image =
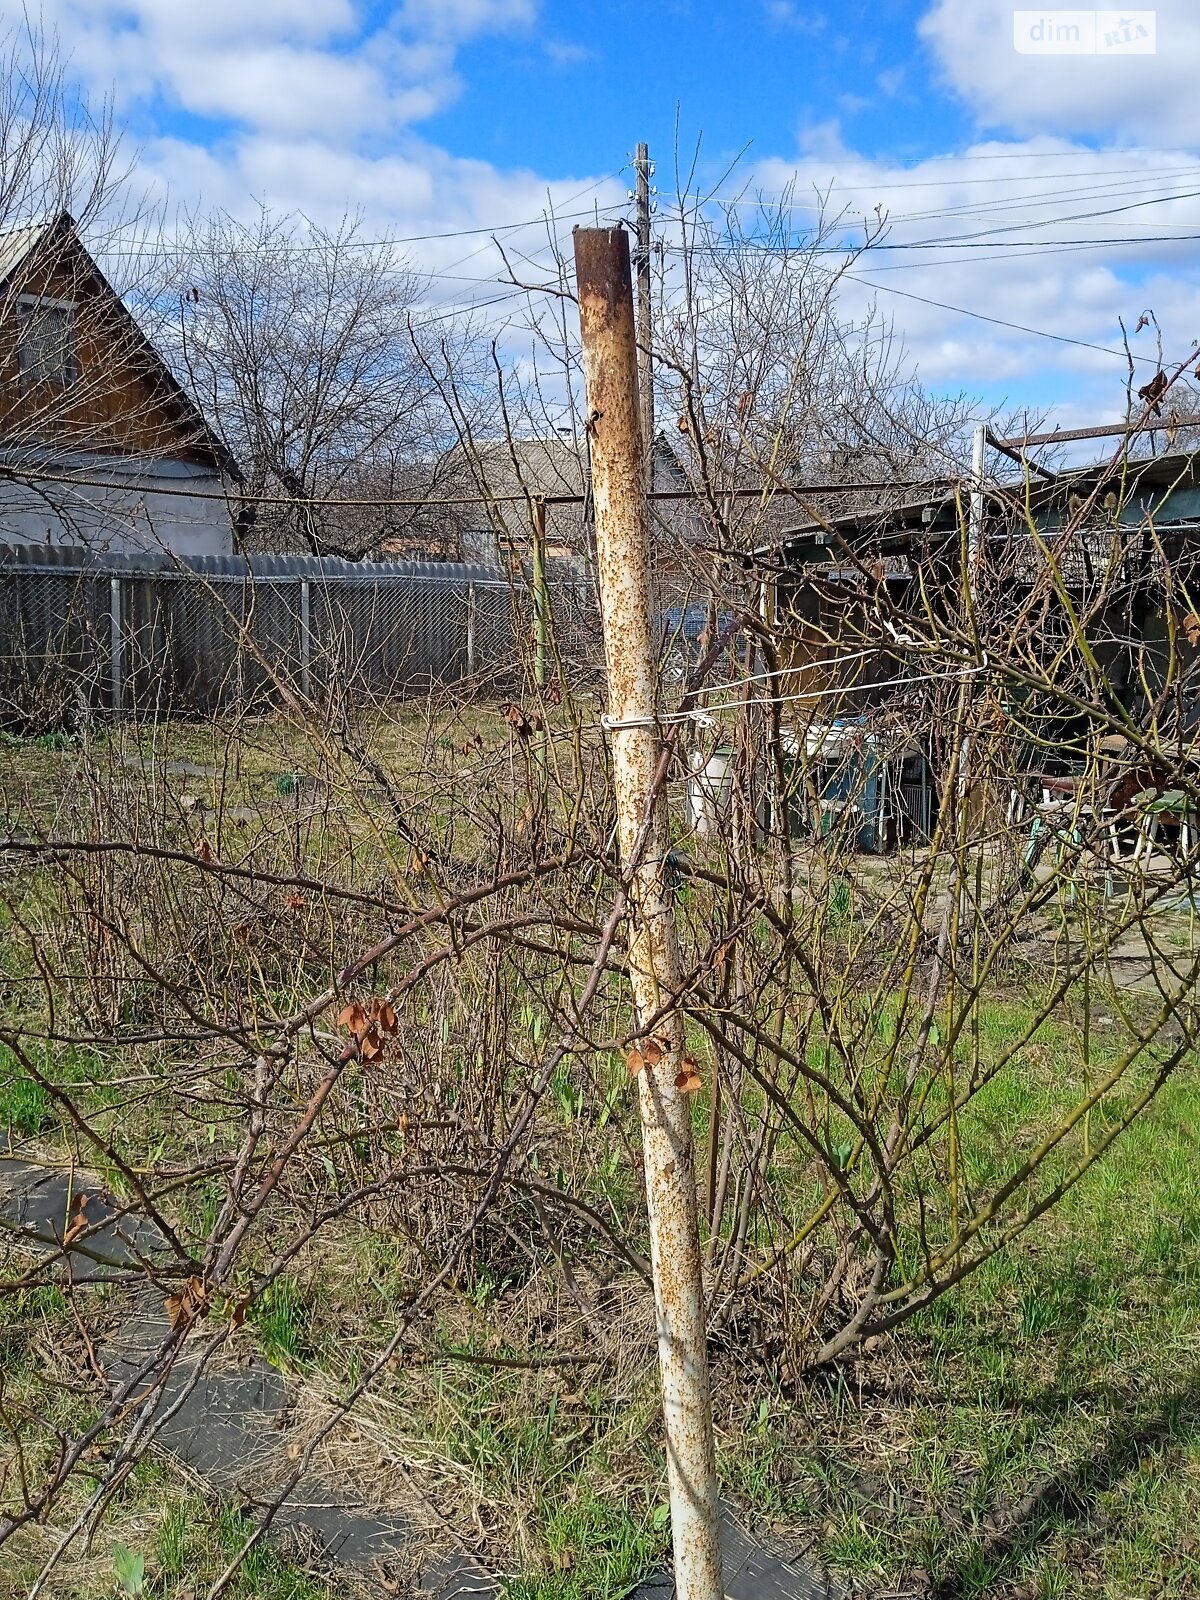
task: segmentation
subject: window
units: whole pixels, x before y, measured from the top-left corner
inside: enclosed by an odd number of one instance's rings
[[[74,383],[77,375],[74,342],[74,306],[68,302],[22,297],[18,302],[18,362],[23,388],[45,383],[65,388]]]

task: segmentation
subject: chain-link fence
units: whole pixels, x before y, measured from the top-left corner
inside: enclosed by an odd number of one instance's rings
[[[243,558],[106,558],[102,564],[78,549],[9,549],[0,551],[0,719],[52,726],[84,713],[206,712],[228,704],[267,708],[292,690],[318,699],[356,690],[379,696],[404,696],[434,685],[472,679],[501,693],[512,687],[520,668],[524,605],[502,573],[454,564],[368,564],[299,557]]]

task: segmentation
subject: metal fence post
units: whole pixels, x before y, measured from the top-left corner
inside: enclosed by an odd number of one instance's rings
[[[308,578],[302,577],[300,581],[299,614],[299,657],[301,690],[306,699],[311,697],[311,630],[310,583]]]
[[[123,689],[122,589],[120,576],[113,575],[109,582],[110,659],[109,666],[110,693],[111,709],[114,717],[119,717],[122,711]]]
[[[536,686],[543,690],[546,686],[550,611],[546,567],[546,502],[541,495],[533,500],[532,515],[532,567],[534,614],[534,673]]]
[[[695,1173],[683,1019],[675,998],[684,986],[677,928],[666,882],[667,816],[660,772],[661,743],[656,720],[658,683],[651,617],[649,546],[628,234],[620,228],[576,230],[573,234],[591,453],[597,555],[606,664],[619,850],[630,899],[629,973],[639,1028],[653,1024],[659,1050],[645,1053],[638,1079],[666,1444],[677,1600],[720,1600],[724,1593]]]
[[[466,618],[466,674],[469,678],[474,676],[476,671],[477,592],[475,583],[469,583],[467,591]]]

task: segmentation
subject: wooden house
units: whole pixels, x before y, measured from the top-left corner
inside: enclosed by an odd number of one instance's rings
[[[235,472],[195,407],[81,241],[72,218],[64,212],[51,221],[0,234],[0,542],[25,546],[80,545],[102,552],[128,554],[147,549],[189,556],[231,553],[234,533],[225,491]]]

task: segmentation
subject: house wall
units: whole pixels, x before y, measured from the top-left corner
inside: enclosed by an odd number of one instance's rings
[[[24,451],[0,450],[0,545],[83,546],[98,553],[125,554],[168,552],[183,556],[231,554],[233,549],[232,523],[221,478],[213,469],[176,460],[132,460],[127,457]],[[22,472],[46,474],[31,481],[3,477],[3,466],[12,463]],[[54,480],[65,477],[97,481],[62,483]]]

